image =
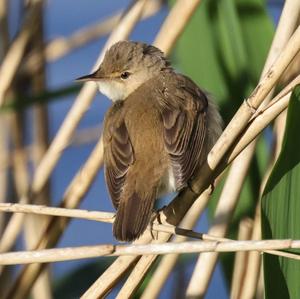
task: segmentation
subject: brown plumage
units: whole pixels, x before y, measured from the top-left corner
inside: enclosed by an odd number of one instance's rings
[[[209,150],[221,132],[220,117],[215,107],[193,81],[186,77],[177,73],[172,69],[160,50],[154,47],[145,44],[124,41],[116,44],[106,53],[104,60],[97,72],[82,78],[97,80],[101,91],[113,99],[114,103],[107,113],[105,118],[103,131],[104,139],[104,160],[106,181],[111,198],[117,211],[113,231],[116,238],[123,241],[131,241],[139,237],[145,230],[150,220],[155,200],[162,194],[173,191],[178,191],[185,187],[205,158]]]

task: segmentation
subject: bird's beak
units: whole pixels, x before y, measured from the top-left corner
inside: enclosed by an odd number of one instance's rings
[[[97,71],[91,74],[80,77],[74,80],[80,82],[95,81],[100,79],[98,75],[97,77]]]

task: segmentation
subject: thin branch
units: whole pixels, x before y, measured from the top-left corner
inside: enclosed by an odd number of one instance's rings
[[[114,256],[129,255],[133,256],[138,255],[153,255],[177,253],[217,252],[257,251],[296,249],[300,249],[300,240],[283,239],[281,240],[242,241],[229,241],[225,242],[207,241],[199,241],[176,243],[171,243],[130,245],[101,245],[73,247],[54,249],[48,249],[32,251],[25,251],[6,253],[0,254],[0,265],[26,264],[35,263],[44,263],[91,258],[106,256]]]

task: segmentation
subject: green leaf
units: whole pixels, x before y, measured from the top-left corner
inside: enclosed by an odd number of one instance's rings
[[[68,95],[76,93],[80,90],[82,86],[78,84],[73,84],[68,86],[62,87],[56,90],[50,91],[46,91],[42,92],[39,94],[31,96],[27,96],[27,97],[8,100],[8,103],[3,105],[0,109],[0,113],[12,111],[20,111],[30,107],[31,106],[35,104],[45,104],[51,101],[57,100],[62,97],[68,96]]]
[[[300,239],[300,140],[299,136],[300,120],[300,86],[297,86],[294,90],[289,104],[285,134],[281,152],[267,183],[262,198],[262,234],[264,239]],[[281,257],[264,254],[264,267],[265,289],[266,299],[270,298],[274,299],[279,298],[300,298],[300,261],[290,259]],[[292,252],[299,254],[300,250],[289,250]]]

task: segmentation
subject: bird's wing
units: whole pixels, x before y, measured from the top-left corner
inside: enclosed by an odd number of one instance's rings
[[[160,102],[160,106],[164,129],[164,135],[165,147],[169,154],[176,183],[177,190],[183,188],[192,176],[203,155],[203,146],[205,138],[206,126],[206,116],[208,103],[206,95],[199,89],[195,83],[185,76],[178,74],[173,74],[173,76],[166,78]]]
[[[105,134],[104,138],[106,139],[105,146],[105,177],[110,195],[114,205],[117,210],[117,206],[118,208],[121,193],[125,182],[126,174],[130,166],[134,161],[134,154],[132,145],[129,136],[127,128],[125,124],[124,119],[120,119],[112,123],[106,123],[104,130]]]

